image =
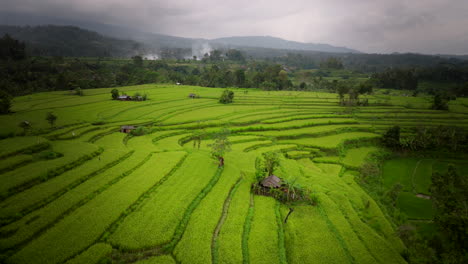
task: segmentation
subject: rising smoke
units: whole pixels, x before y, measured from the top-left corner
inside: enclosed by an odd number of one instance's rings
[[[209,55],[213,49],[209,43],[205,42],[194,42],[192,45],[192,57],[195,56],[197,57],[197,60],[201,60],[204,56],[206,54],[208,54]]]

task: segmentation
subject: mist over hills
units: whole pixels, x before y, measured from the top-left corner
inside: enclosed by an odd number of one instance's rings
[[[360,53],[359,51],[351,49],[344,47],[338,47],[327,44],[304,43],[286,40],[280,38],[269,36],[242,36],[238,37],[231,37],[219,38],[211,40],[212,43],[216,43],[235,46],[246,47],[257,47],[277,49],[296,50],[321,51],[319,52],[347,53]]]

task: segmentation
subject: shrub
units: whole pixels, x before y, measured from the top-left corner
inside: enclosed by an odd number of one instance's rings
[[[225,104],[232,103],[233,101],[234,96],[234,92],[233,92],[229,90],[224,90],[219,100],[219,102]]]
[[[136,136],[141,136],[149,133],[151,131],[148,128],[141,126],[131,131],[131,135]]]
[[[78,87],[79,88],[76,88],[74,89],[75,93],[75,95],[82,96],[84,95],[84,93],[82,89]]]

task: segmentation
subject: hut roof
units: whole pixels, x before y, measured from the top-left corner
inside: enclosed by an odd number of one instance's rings
[[[135,126],[131,126],[127,125],[125,126],[121,126],[121,129],[135,129]]]
[[[126,99],[131,97],[127,95],[126,95],[122,95],[117,98],[122,99]]]
[[[281,179],[278,177],[274,175],[272,175],[262,180],[260,184],[265,187],[274,187],[276,188],[281,186]]]

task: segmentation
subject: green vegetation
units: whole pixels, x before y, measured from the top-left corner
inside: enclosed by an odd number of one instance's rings
[[[229,90],[224,90],[219,100],[219,102],[225,104],[232,103],[234,98],[234,92]]]
[[[449,227],[452,220],[461,228],[464,219],[447,218],[448,209],[434,208],[434,181],[443,182],[437,186],[463,186],[458,175],[466,175],[467,167],[463,152],[466,148],[466,113],[426,109],[433,96],[421,97],[413,101],[387,94],[389,104],[384,106],[375,103],[383,96],[377,92],[360,96],[369,100],[369,106],[340,106],[340,98],[336,94],[321,92],[248,90],[230,88],[237,96],[232,104],[218,104],[219,96],[225,89],[161,84],[144,85],[113,88],[87,89],[82,97],[58,91],[15,97],[9,115],[1,115],[0,179],[2,183],[0,205],[0,262],[17,263],[316,263],[404,263],[421,257],[410,244],[421,245],[431,240],[429,233],[441,226]],[[306,202],[257,195],[251,185],[271,173],[281,178],[285,183],[277,192],[286,191],[296,197],[307,195]],[[153,99],[139,102],[110,100],[110,96],[119,93],[147,95]],[[119,132],[121,127],[130,125],[142,128],[129,134]],[[416,127],[413,120],[437,123],[429,127]],[[407,102],[418,103],[420,99],[425,103],[410,109],[401,106]],[[17,123],[28,120],[32,126],[25,132]],[[461,251],[454,246],[436,250],[443,255],[452,250]],[[134,67],[145,68],[150,62],[135,60]],[[446,201],[466,199],[462,195],[442,199]],[[187,97],[190,92],[202,96],[197,101]],[[463,207],[449,207],[462,216]],[[404,236],[412,229],[420,236]],[[50,123],[48,112],[57,117]],[[454,164],[457,175],[447,165]],[[390,128],[399,126],[398,134]]]

